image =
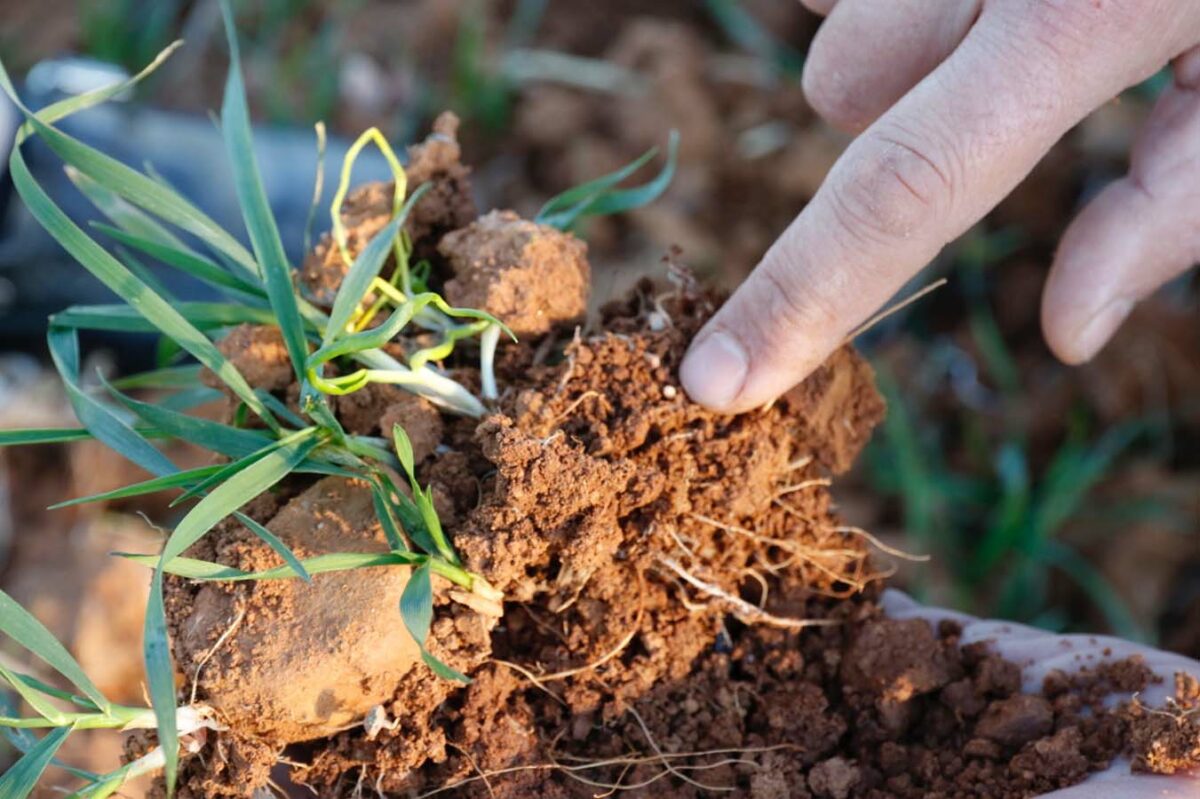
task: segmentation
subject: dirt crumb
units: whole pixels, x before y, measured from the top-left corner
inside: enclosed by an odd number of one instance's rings
[[[1200,768],[1200,681],[1194,676],[1178,673],[1175,680],[1175,694],[1164,709],[1148,708],[1139,702],[1133,702],[1126,711],[1131,725],[1131,745],[1133,752],[1133,766],[1135,770],[1168,775],[1194,772]]]
[[[952,660],[928,623],[920,619],[902,620],[882,619],[868,623],[860,630],[843,663],[843,675],[850,687],[877,695],[884,700],[892,702],[905,702],[912,698],[940,689],[958,676]]]
[[[848,799],[861,778],[860,770],[855,764],[841,757],[833,757],[818,764],[809,772],[808,783],[809,787],[815,796],[830,799]]]
[[[975,729],[976,734],[1005,746],[1016,747],[1046,735],[1053,727],[1053,711],[1048,701],[1041,697],[1019,694],[1008,698],[995,701],[987,709],[979,720]]]
[[[512,211],[493,211],[461,230],[449,234],[442,239],[439,250],[448,260],[455,276],[446,283],[446,298],[453,305],[484,310],[499,318],[519,336],[541,335],[555,326],[581,321],[586,311],[590,277],[585,244],[570,234],[522,219]]]
[[[444,428],[440,413],[432,403],[425,399],[409,392],[401,392],[399,396],[393,398],[377,421],[378,433],[391,440],[393,426],[398,425],[404,429],[412,444],[415,462],[420,463],[433,454],[441,442]]]
[[[217,348],[238,370],[251,386],[272,392],[286,389],[295,379],[295,373],[279,328],[274,326],[243,324],[232,328],[228,334],[217,343]],[[205,369],[202,373],[204,382],[211,387],[226,389],[225,383]]]

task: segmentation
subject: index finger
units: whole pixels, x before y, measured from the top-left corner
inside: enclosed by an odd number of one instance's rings
[[[1169,53],[1144,57],[1121,45],[1131,34],[1147,42],[1148,24],[1163,24],[1131,11],[1126,25],[1112,4],[1020,2],[987,6],[959,48],[860,136],[842,156],[811,203],[791,225],[744,284],[699,334],[681,369],[681,379],[692,400],[729,413],[749,409],[777,397],[812,371],[847,335],[953,239],[975,223],[1030,171],[1053,143],[1101,101],[1151,73]]]

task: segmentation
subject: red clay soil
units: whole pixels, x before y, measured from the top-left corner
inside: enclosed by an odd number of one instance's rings
[[[582,328],[574,328],[589,278],[584,245],[569,235],[497,213],[423,246],[448,294],[458,285],[478,304],[525,329],[521,344],[502,347],[497,371],[503,395],[483,421],[438,415],[431,406],[387,389],[335,404],[348,428],[373,435],[401,418],[420,445],[420,478],[432,485],[444,524],[467,564],[507,596],[503,619],[477,614],[441,584],[431,642],[434,654],[473,677],[468,688],[437,679],[415,663],[396,610],[403,569],[319,575],[311,588],[297,581],[197,587],[172,579],[168,611],[184,685],[218,709],[231,727],[184,764],[182,796],[250,796],[282,756],[292,780],[330,798],[376,792],[396,796],[590,797],[618,789],[659,797],[694,797],[717,791],[748,797],[1025,797],[1073,784],[1129,751],[1144,770],[1169,771],[1197,764],[1196,685],[1183,680],[1171,717],[1137,706],[1109,712],[1099,700],[1114,691],[1144,688],[1151,675],[1135,661],[1073,678],[1057,674],[1041,697],[1020,694],[1020,668],[988,653],[986,645],[960,646],[956,625],[885,619],[875,601],[887,565],[864,532],[841,526],[831,501],[828,480],[847,469],[885,412],[869,366],[849,348],[840,350],[806,383],[769,407],[737,416],[720,416],[689,403],[674,378],[687,342],[715,307],[680,266],[669,263],[670,287],[645,284]],[[325,479],[262,497],[247,511],[304,555],[386,546],[361,485]],[[278,558],[239,525],[227,522],[192,553],[245,569],[276,565]],[[351,200],[359,217],[375,223],[390,207],[389,187],[366,187]],[[335,288],[326,241],[305,266],[305,283],[317,293]],[[445,186],[463,186],[465,170],[444,162],[434,194],[445,209]],[[471,356],[445,365],[468,386],[478,383]],[[244,328],[233,334],[258,342],[270,334]],[[562,286],[561,303],[545,290]]]

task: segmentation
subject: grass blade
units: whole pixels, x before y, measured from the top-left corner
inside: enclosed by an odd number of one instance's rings
[[[0,431],[0,447],[65,443],[91,439],[95,437],[85,428],[32,428],[20,430],[6,430]]]
[[[114,379],[109,382],[115,388],[124,390],[139,389],[159,389],[192,388],[200,385],[201,366],[197,365],[187,365],[183,366],[167,367]]]
[[[3,727],[0,731],[16,751],[27,753],[39,744],[39,739],[30,731],[26,729]],[[57,759],[50,761],[58,767],[84,780],[95,781],[99,776],[91,772],[70,766]],[[17,711],[10,699],[10,695],[0,694],[0,717],[13,717],[17,716]]]
[[[163,575],[161,566],[155,570],[145,617],[143,637],[143,653],[149,696],[156,717],[159,743],[165,754],[164,774],[168,799],[173,796],[176,783],[179,745],[176,715],[174,672],[170,651],[163,595]]]
[[[125,332],[161,332],[158,326],[127,305],[113,305],[73,306],[50,317],[50,323],[58,327]],[[244,323],[259,324],[274,324],[274,317],[270,310],[226,303],[184,302],[175,305],[176,310],[184,319],[198,330],[208,330],[229,327]]]
[[[68,736],[73,731],[73,727],[61,727],[48,734],[15,764],[0,777],[0,796],[4,799],[24,799],[32,794],[40,778]]]
[[[194,235],[216,251],[225,254],[250,281],[257,278],[258,268],[253,256],[232,236],[175,191],[52,127],[50,117],[42,112],[35,115],[22,105],[6,73],[0,64],[0,85],[26,115],[27,123],[62,160],[116,195],[144,210]],[[90,102],[93,106],[109,97]]]
[[[238,513],[234,516],[285,561],[286,567],[296,576],[311,584],[311,576],[302,563],[288,546],[271,531],[266,527],[245,514]]]
[[[49,197],[30,173],[19,148],[14,148],[9,159],[12,180],[30,212],[56,241],[82,265],[162,332],[190,353],[217,375],[270,425],[276,423],[243,377],[207,337],[185,319],[173,305],[152,291],[117,260],[83,232]]]
[[[178,237],[148,214],[123,199],[77,169],[67,165],[65,172],[69,179],[92,204],[116,225],[120,230],[138,238],[153,241],[163,245],[182,250],[188,249],[186,244]]]
[[[183,44],[182,40],[177,40],[166,47],[145,67],[141,71],[124,81],[61,100],[40,110],[37,115],[47,124],[52,124],[75,113],[103,103],[132,88],[151,74],[177,49]],[[0,64],[0,88],[12,95],[17,94],[2,64]],[[22,127],[15,142],[14,146],[24,141],[31,132],[28,125]]]
[[[666,191],[673,179],[677,164],[679,137],[678,131],[672,131],[669,138],[666,163],[655,178],[641,186],[627,189],[610,191],[602,194],[584,208],[579,214],[593,216],[615,214],[642,207],[654,201]]]
[[[166,573],[201,582],[212,581],[226,581],[230,582],[293,579],[300,576],[291,566],[283,566],[256,572],[248,572],[220,564],[181,556],[174,559],[163,567]],[[404,552],[382,553],[331,553],[300,560],[303,570],[310,575],[385,566],[408,565],[425,562],[428,556]],[[160,559],[156,556],[125,553],[113,553],[120,557],[145,566],[154,567]]]
[[[273,439],[265,432],[237,428],[216,422],[136,400],[108,386],[112,395],[139,417],[155,428],[175,437],[231,458],[242,458],[259,450],[270,443]]]
[[[101,710],[109,712],[111,708],[110,703],[86,675],[76,661],[46,628],[6,593],[0,590],[0,631],[9,636],[20,645],[53,668],[74,685]]]
[[[430,574],[430,567],[428,563],[413,568],[400,600],[400,611],[404,624],[419,646],[423,660],[432,671],[441,678],[466,684],[470,682],[469,678],[443,663],[427,651],[426,644],[433,618],[433,601]]]
[[[79,385],[79,360],[78,341],[75,331],[51,327],[48,332],[48,343],[51,357],[63,381],[64,388],[77,418],[90,433],[122,456],[155,475],[177,471],[175,465],[128,424],[109,409],[86,393]]]
[[[247,295],[261,297],[265,295],[261,289],[239,278],[208,258],[128,232],[104,223],[94,222],[93,227],[119,242],[142,252],[169,266],[187,274],[211,286],[233,290]]]
[[[201,467],[153,478],[145,481],[104,492],[68,500],[52,505],[47,509],[54,510],[82,504],[120,499],[144,495],[172,489],[188,487],[219,472],[224,466],[215,465]]]
[[[235,186],[246,227],[259,263],[269,299],[277,318],[298,379],[303,380],[308,351],[292,279],[292,270],[285,253],[275,220],[270,209],[254,156],[248,108],[240,72],[240,61],[235,24],[228,3],[222,0],[221,8],[225,23],[230,52],[230,64],[222,107],[222,128],[232,165]]]
[[[564,230],[569,228],[580,218],[587,215],[597,215],[617,213],[639,207],[653,201],[665,191],[673,178],[676,166],[679,138],[678,131],[672,131],[669,139],[667,163],[655,178],[643,186],[617,191],[615,186],[636,172],[657,154],[657,148],[653,148],[626,166],[606,175],[567,190],[546,203],[534,218],[536,222]]]

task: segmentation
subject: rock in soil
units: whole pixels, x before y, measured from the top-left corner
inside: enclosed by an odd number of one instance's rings
[[[203,696],[234,729],[281,745],[326,736],[361,721],[372,708],[391,700],[399,684],[415,672],[421,661],[416,645],[396,616],[408,572],[403,566],[316,575],[309,586],[296,579],[228,586],[220,583],[206,584],[187,597],[176,591],[169,611],[177,661]],[[365,484],[329,476],[291,500],[269,520],[269,527],[301,557],[337,552],[384,552],[388,549]],[[271,550],[242,528],[229,526],[213,538],[219,560],[250,570],[269,568],[278,562]]]

